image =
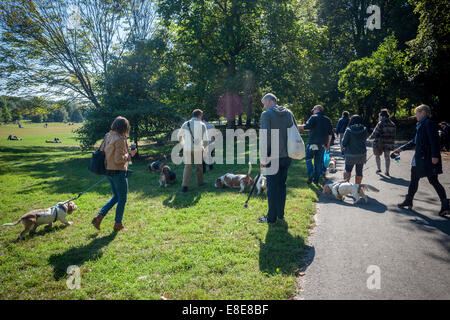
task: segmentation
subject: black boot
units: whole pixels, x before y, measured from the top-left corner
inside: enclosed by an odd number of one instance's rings
[[[409,209],[407,210],[412,210],[413,203],[411,199],[407,197],[406,198],[403,202],[398,204],[398,207],[404,209],[406,207]]]
[[[448,201],[446,201],[441,205],[441,209],[439,213],[440,214],[438,215],[443,217],[449,214],[450,214],[450,208],[449,199],[446,200]]]

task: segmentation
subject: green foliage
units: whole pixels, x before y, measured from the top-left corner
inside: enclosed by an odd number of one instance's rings
[[[5,123],[12,121],[11,113],[10,112],[7,101],[2,97],[0,97],[0,113],[1,111],[0,118],[0,122],[7,122]]]
[[[53,121],[54,120],[56,122],[66,122],[68,119],[68,114],[66,110],[62,108],[58,108],[60,109],[57,109],[54,115]]]
[[[72,122],[79,123],[83,122],[84,119],[82,114],[80,110],[79,109],[75,109],[71,114],[70,117],[70,121]]]
[[[440,119],[449,119],[450,92],[446,83],[443,79],[449,79],[450,75],[450,44],[448,39],[450,39],[450,2],[445,0],[410,0],[409,2],[415,5],[415,11],[420,17],[420,23],[416,38],[408,43],[409,47],[407,51],[408,55],[408,74],[415,87],[415,91],[419,94],[422,102],[429,104],[432,108],[433,113]]]
[[[368,57],[376,50],[386,37],[393,35],[397,41],[399,50],[405,49],[407,41],[414,38],[418,27],[418,17],[413,13],[414,7],[404,0],[356,0],[317,0],[318,20],[320,25],[326,26],[327,45],[325,51],[324,60],[326,67],[322,69],[322,73],[329,83],[326,89],[323,100],[331,116],[336,119],[344,109],[350,107],[338,85],[340,78],[339,72],[347,67],[352,61]],[[368,15],[365,10],[371,5],[378,5],[381,10],[381,29],[369,30],[366,26]],[[361,108],[356,105],[352,108],[357,111]],[[364,91],[357,94],[365,95]],[[357,67],[353,64],[352,68]]]
[[[377,121],[379,109],[388,108],[395,115],[397,108],[405,106],[405,102],[400,99],[407,99],[408,85],[404,69],[405,58],[405,54],[397,49],[398,43],[394,36],[391,36],[386,38],[376,51],[370,56],[351,62],[345,69],[340,72],[339,90],[344,93],[347,107],[351,112],[361,114],[369,124]]]
[[[165,35],[157,33],[152,39],[135,43],[133,52],[116,61],[109,68],[109,72],[104,82],[104,89],[105,93],[101,100],[104,107],[92,107],[88,114],[86,123],[78,132],[84,148],[92,145],[107,132],[114,118],[120,115],[125,117],[130,121],[131,129],[130,135],[136,144],[141,137],[152,137],[156,134],[173,130],[179,126],[182,119],[177,114],[179,109],[173,105],[169,98],[175,85],[175,75],[167,67],[167,58],[168,44]]]

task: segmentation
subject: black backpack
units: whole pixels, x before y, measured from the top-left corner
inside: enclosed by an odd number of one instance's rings
[[[88,169],[92,172],[99,175],[103,175],[106,173],[105,162],[105,155],[104,151],[101,151],[102,146],[104,143],[104,139],[98,150],[94,152],[93,151],[92,157],[89,164]]]

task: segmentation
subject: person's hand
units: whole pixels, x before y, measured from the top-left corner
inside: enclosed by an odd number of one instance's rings
[[[133,158],[134,157],[138,150],[137,148],[132,150],[131,149],[130,154]]]
[[[325,150],[328,150],[330,148],[330,144],[326,144],[328,145],[324,146]]]
[[[435,165],[439,163],[439,158],[437,158],[433,157],[432,159],[432,163]]]

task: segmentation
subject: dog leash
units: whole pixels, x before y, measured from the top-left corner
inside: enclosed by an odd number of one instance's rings
[[[71,201],[76,200],[79,198],[85,193],[89,191],[98,184],[107,178],[105,175],[104,177],[97,182],[86,190],[78,194],[78,196],[74,197],[75,198],[69,200],[63,203],[67,203]]]
[[[372,153],[372,154],[366,161],[367,164],[368,162],[374,155],[374,153]],[[363,172],[370,168],[374,167],[373,166],[370,166],[366,167],[363,171]]]
[[[248,202],[252,194],[259,179],[261,175],[261,171],[260,171],[255,179],[254,183],[253,184],[247,199],[245,203],[244,204],[244,208],[248,208]]]

